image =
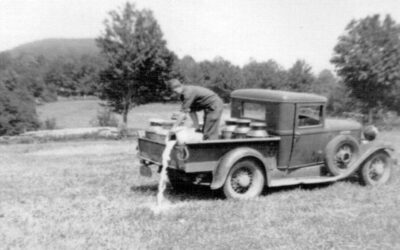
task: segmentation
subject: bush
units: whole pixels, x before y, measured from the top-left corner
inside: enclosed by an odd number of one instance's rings
[[[118,127],[118,120],[114,113],[108,108],[104,108],[100,110],[99,109],[97,115],[91,122],[92,126],[99,127]]]
[[[41,128],[45,130],[53,130],[57,128],[57,126],[56,119],[54,118],[48,118],[41,124]]]
[[[36,130],[40,124],[37,118],[35,103],[32,97],[23,89],[16,89],[12,91],[9,90],[0,84],[0,136],[5,135],[14,135],[22,133],[26,131]]]

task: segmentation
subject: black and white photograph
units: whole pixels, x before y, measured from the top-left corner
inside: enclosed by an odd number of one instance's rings
[[[0,250],[83,249],[200,249],[273,249],[328,250],[355,249],[400,249],[400,36],[400,2],[396,0],[0,0]]]

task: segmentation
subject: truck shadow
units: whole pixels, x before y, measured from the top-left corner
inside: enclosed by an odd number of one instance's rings
[[[166,194],[169,199],[178,201],[199,200],[219,200],[224,199],[223,195],[222,194],[219,190],[211,190],[209,186],[193,185],[194,186],[190,186],[186,189],[178,190],[176,190],[171,187],[167,190]]]
[[[316,190],[324,188],[326,188],[332,185],[334,183],[323,183],[321,184],[303,184],[287,186],[277,187],[265,188],[263,191],[262,196],[267,196],[271,194],[278,194],[282,192],[288,192],[300,189],[301,190],[307,190],[309,191]]]
[[[224,197],[221,190],[211,190],[209,186],[199,185],[195,185],[189,186],[185,189],[181,189],[177,190],[173,189],[169,184],[167,187],[164,194],[165,194],[166,198],[172,201],[179,201],[202,200],[219,200],[224,199]],[[262,197],[268,196],[270,194],[278,194],[281,192],[287,192],[292,191],[298,189],[308,190],[310,191],[328,187],[334,184],[335,182],[330,183],[312,184],[303,184],[288,186],[281,187],[265,188],[262,193]],[[151,183],[147,184],[139,185],[135,186],[131,186],[130,189],[132,192],[139,193],[143,195],[149,195],[156,196],[158,191],[158,183]],[[359,183],[359,179],[353,175],[352,177],[341,181],[349,182],[354,184]]]
[[[212,190],[207,186],[196,185],[190,186],[185,189],[175,190],[169,184],[166,189],[164,194],[167,199],[174,201],[202,200],[208,200],[223,199],[221,192]],[[131,186],[130,188],[131,192],[140,193],[144,195],[152,195],[156,196],[158,191],[158,184],[144,184],[146,185]]]
[[[133,192],[145,194],[147,195],[152,194],[156,195],[158,190],[158,184],[147,184],[143,185],[131,186],[130,189]]]
[[[292,191],[298,189],[311,191],[326,188],[333,185],[338,182],[325,182],[327,183],[311,184],[301,184],[289,186],[273,187],[269,188],[265,188],[262,194],[264,196],[268,195],[269,194],[275,194],[281,192]],[[359,177],[355,176],[350,176],[349,178],[339,181],[342,182],[346,182],[357,185],[360,185],[360,182]]]

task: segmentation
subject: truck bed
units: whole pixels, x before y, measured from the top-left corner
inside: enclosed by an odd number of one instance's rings
[[[252,139],[254,138],[238,139],[209,140],[196,143],[190,143],[183,145],[175,145],[175,146],[171,153],[171,160],[169,164],[170,168],[181,170],[188,173],[203,172],[213,171],[216,167],[221,157],[231,150],[240,147],[248,147],[256,149],[265,156],[277,155],[280,138],[278,137],[266,137],[268,138]],[[138,139],[138,155],[146,164],[152,164],[161,165],[162,160],[161,158],[163,151],[165,148],[165,143],[142,137]]]

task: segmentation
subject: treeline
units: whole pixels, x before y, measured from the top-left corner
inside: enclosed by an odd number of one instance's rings
[[[11,90],[15,88],[24,89],[38,102],[47,102],[57,100],[57,96],[62,96],[67,97],[72,96],[97,95],[97,86],[99,79],[99,71],[105,64],[103,59],[99,56],[87,55],[83,55],[79,57],[58,57],[54,59],[48,59],[43,56],[34,56],[27,54],[23,54],[16,57],[7,52],[0,53],[0,82],[4,84],[7,88]]]
[[[305,61],[299,60],[290,68],[286,70],[273,60],[262,62],[252,61],[242,67],[237,66],[219,56],[211,61],[196,62],[192,57],[186,56],[180,59],[172,55],[174,61],[173,75],[177,75],[186,83],[208,87],[217,93],[228,103],[231,90],[242,88],[262,88],[288,90],[302,92],[312,92],[328,96],[331,91],[338,86],[338,81],[330,70],[323,70],[316,75],[313,74],[312,69]],[[99,72],[105,67],[105,61],[101,56],[85,55],[78,57],[59,57],[55,59],[48,59],[42,56],[36,56],[22,55],[16,58],[7,53],[0,53],[0,82],[9,90],[20,89],[24,90],[37,102],[47,102],[56,101],[58,96],[67,97],[86,96],[90,95],[95,96],[99,94],[99,83],[100,79]]]
[[[4,51],[0,56],[0,135],[9,134],[16,134],[28,130],[40,128],[35,109],[35,105],[40,103],[56,101],[58,96],[69,97],[100,96],[100,73],[106,65],[105,61],[101,55],[62,56],[49,59],[43,56],[34,56],[27,54],[23,54],[16,57]],[[171,58],[174,62],[172,75],[180,77],[185,83],[204,86],[213,90],[221,96],[225,102],[229,102],[230,91],[241,88],[263,88],[298,91],[318,93],[327,96],[338,86],[338,81],[330,70],[324,70],[315,76],[310,66],[304,61],[299,60],[290,68],[286,70],[275,61],[260,62],[252,61],[242,67],[237,66],[226,60],[219,57],[211,61],[196,62],[192,57],[186,56],[181,59],[172,54]],[[158,98],[154,97],[154,101],[163,101],[168,100],[168,96],[158,96]]]
[[[37,117],[35,105],[39,103],[56,101],[58,96],[74,96],[97,95],[97,91],[99,75],[98,72],[104,66],[104,62],[100,56],[95,56],[83,55],[80,57],[58,57],[54,59],[48,59],[43,56],[34,56],[27,54],[20,55],[16,57],[7,51],[0,54],[0,135],[14,135],[29,130],[34,130],[40,127],[41,124]]]
[[[191,56],[186,56],[178,61],[178,69],[184,81],[190,84],[194,84],[204,86],[213,90],[223,98],[225,102],[229,102],[229,96],[231,91],[239,88],[259,88],[285,90],[301,92],[311,92],[327,96],[339,85],[338,80],[330,70],[324,69],[316,75],[312,71],[312,67],[302,60],[296,61],[290,69],[285,69],[272,59],[265,62],[260,62],[252,61],[242,67],[239,67],[222,58],[217,58],[212,61],[208,61],[196,62]]]

